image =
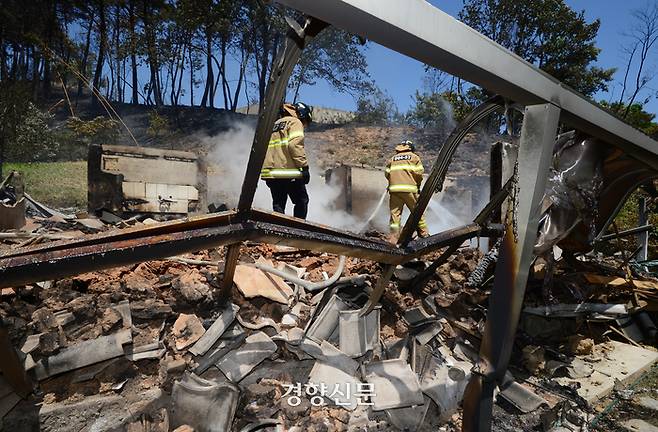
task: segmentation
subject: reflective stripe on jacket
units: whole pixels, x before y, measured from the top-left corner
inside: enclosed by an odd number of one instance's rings
[[[298,118],[288,115],[276,121],[274,126],[261,172],[261,179],[288,178],[302,178],[302,169],[308,166],[304,145],[304,135],[303,124]]]
[[[409,147],[405,146],[398,146],[396,149],[397,153],[388,161],[385,172],[386,177],[389,183],[388,189],[391,193],[395,192],[418,193],[422,182],[424,170],[420,157],[414,153],[410,151]]]

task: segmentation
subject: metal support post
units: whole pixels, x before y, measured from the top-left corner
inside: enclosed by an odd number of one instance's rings
[[[497,192],[502,188],[502,181],[503,149],[502,151],[503,143],[499,141],[492,145],[490,153],[490,199],[494,197]],[[501,223],[501,212],[500,208],[492,210],[491,219],[491,223]],[[494,241],[491,243],[495,243],[495,239]]]
[[[228,246],[226,252],[223,276],[219,298],[222,302],[230,300],[230,295],[233,283],[235,271],[239,257],[241,243],[235,243]]]
[[[640,250],[636,257],[636,261],[646,261],[648,258],[649,230],[642,232],[638,234],[638,245],[640,248]],[[638,227],[642,227],[647,225],[648,221],[647,206],[647,201],[645,197],[641,197],[639,201],[638,218]]]
[[[511,354],[526,287],[529,268],[533,255],[533,247],[537,237],[540,201],[545,190],[560,113],[560,109],[550,103],[526,107],[524,116],[518,160],[518,177],[513,210],[516,217],[507,217],[506,229],[497,265],[484,334],[480,350],[480,363],[474,367],[473,376],[467,387],[464,398],[463,431],[490,431],[494,388],[504,377]]]

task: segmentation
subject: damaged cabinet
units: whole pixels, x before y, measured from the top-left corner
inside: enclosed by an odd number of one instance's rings
[[[104,145],[90,147],[88,162],[88,208],[90,212],[109,211],[116,214],[144,213],[170,215],[184,215],[196,212],[202,208],[203,199],[200,185],[204,183],[199,166],[199,158],[193,153],[189,152],[139,147]]]

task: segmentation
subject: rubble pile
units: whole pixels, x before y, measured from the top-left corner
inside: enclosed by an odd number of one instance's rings
[[[477,361],[492,282],[486,256],[476,248],[463,246],[425,280],[422,273],[440,253],[399,266],[379,306],[365,310],[369,295],[382,271],[378,263],[286,247],[246,243],[242,248],[229,300],[220,297],[224,252],[223,248],[2,290],[0,315],[37,391],[24,401],[0,378],[0,413],[5,430],[241,431],[261,429],[298,431],[391,430],[461,430],[461,401]],[[552,266],[538,258],[532,268],[525,305],[509,372],[497,392],[494,429],[582,430],[605,408],[600,401],[647,370],[657,360],[655,319],[658,282],[649,273],[594,255],[585,260],[560,260]],[[98,219],[54,216],[27,218],[27,226],[51,235],[104,230],[112,227]],[[24,244],[25,240],[9,236],[1,241],[7,250]],[[121,227],[149,222],[133,220],[118,222]]]

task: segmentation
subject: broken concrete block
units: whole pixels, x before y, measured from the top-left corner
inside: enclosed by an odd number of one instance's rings
[[[164,360],[164,369],[166,372],[168,374],[181,372],[185,370],[187,366],[187,364],[184,358],[178,358],[176,359],[170,358]]]
[[[380,334],[380,313],[381,307],[379,306],[363,317],[359,317],[360,309],[355,310],[339,311],[339,336],[340,350],[346,354],[354,358],[361,356],[379,344]]]
[[[372,362],[366,365],[366,381],[373,385],[374,389],[373,404],[373,410],[377,411],[394,408],[398,408],[416,405],[421,405],[424,401],[419,381],[417,376],[406,362],[400,359],[393,359],[376,362]]]
[[[235,272],[234,281],[237,287],[246,298],[252,298],[261,296],[282,304],[287,304],[294,291],[283,279],[278,276],[264,272],[259,269],[253,267],[242,265],[237,265]]]
[[[211,288],[207,282],[206,278],[196,269],[192,269],[180,276],[172,282],[172,286],[188,303],[196,303],[212,299],[212,293]]]
[[[218,361],[216,365],[226,376],[231,382],[239,382],[264,360],[272,355],[277,349],[277,345],[263,332],[257,332],[246,338],[244,345],[238,349],[230,352]]]
[[[647,396],[642,396],[637,400],[637,404],[643,408],[647,410],[651,411],[655,412],[653,414],[658,416],[658,400],[655,399]]]
[[[36,364],[35,371],[36,378],[40,380],[65,372],[83,367],[106,360],[124,355],[123,345],[131,342],[132,339],[130,330],[123,330],[117,333],[82,342],[67,348],[56,355],[41,360]]]
[[[205,354],[216,342],[222,335],[234,320],[239,309],[239,307],[233,304],[229,304],[228,306],[195,344],[188,350],[193,354],[197,356]]]
[[[171,398],[171,427],[176,428],[180,426],[187,425],[198,431],[205,432],[230,432],[237,407],[239,395],[239,389],[231,383],[221,383],[203,379],[193,374],[186,374],[181,381],[176,381],[173,386]]]
[[[191,345],[200,339],[204,335],[205,330],[201,321],[196,315],[190,314],[180,314],[173,326],[172,333],[176,341],[176,349],[179,351]]]

